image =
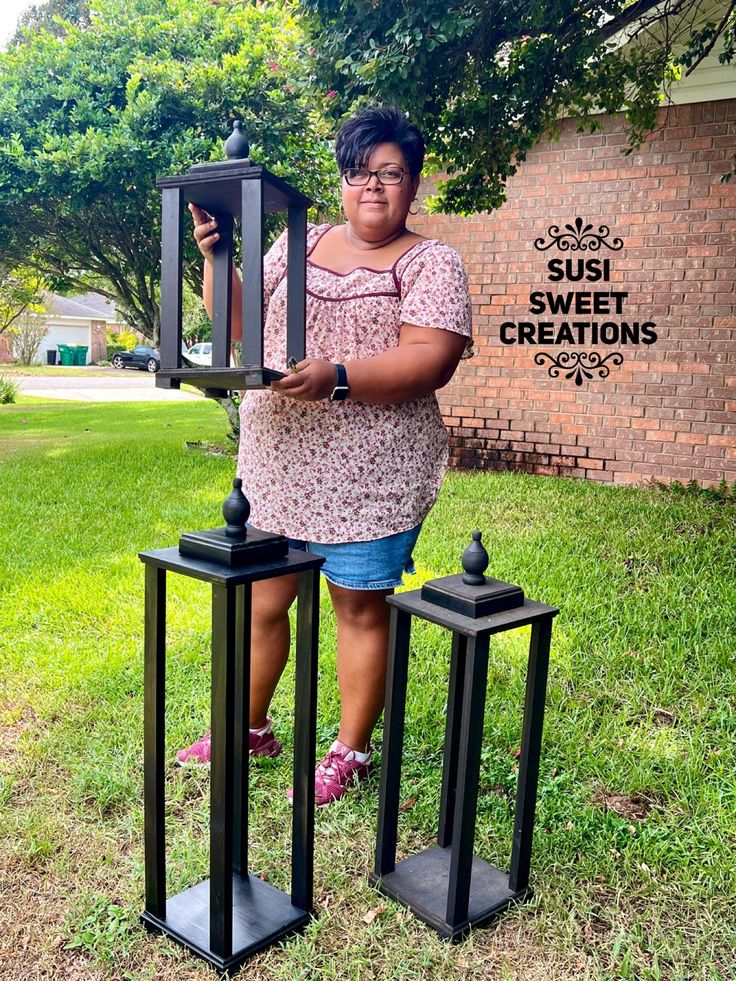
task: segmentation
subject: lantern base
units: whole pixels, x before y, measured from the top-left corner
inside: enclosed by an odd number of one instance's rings
[[[469,585],[464,583],[462,573],[429,581],[421,587],[421,600],[474,619],[488,616],[524,605],[524,592],[519,586],[489,577],[485,577],[485,583],[481,585]]]
[[[254,365],[242,365],[229,367],[186,367],[160,369],[155,375],[157,387],[170,388],[172,382],[178,384],[185,383],[201,389],[207,397],[224,398],[232,391],[237,391],[268,388],[272,381],[285,377],[285,373],[262,366]]]
[[[142,912],[141,919],[149,931],[165,933],[222,972],[235,970],[249,958],[281,938],[300,930],[310,921],[310,913],[293,905],[288,895],[252,874],[243,878],[233,875],[233,921],[232,954],[225,958],[213,952],[210,945],[210,882],[206,880],[166,900],[166,915],[160,918],[149,911]]]
[[[206,560],[232,568],[236,568],[255,563],[262,563],[277,559],[286,558],[288,551],[288,541],[286,537],[259,530],[251,527],[247,528],[247,538],[234,538],[226,535],[224,526],[213,529],[186,533],[180,537],[179,550],[181,555]]]
[[[407,907],[421,920],[436,930],[440,937],[455,942],[459,941],[473,928],[485,926],[513,904],[530,899],[533,894],[529,886],[516,891],[509,888],[509,875],[474,856],[472,862],[470,893],[467,919],[454,925],[447,922],[447,899],[452,849],[433,846],[396,864],[394,871],[382,876],[372,873],[369,880],[380,892]]]

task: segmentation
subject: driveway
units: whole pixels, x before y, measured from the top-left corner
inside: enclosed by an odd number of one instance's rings
[[[111,370],[88,376],[16,376],[20,389],[24,394],[56,399],[91,402],[178,401],[196,400],[204,397],[190,392],[157,388],[152,374],[129,370],[119,371]]]

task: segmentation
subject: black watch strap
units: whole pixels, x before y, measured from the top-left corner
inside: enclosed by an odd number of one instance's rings
[[[345,400],[349,394],[349,389],[346,370],[343,364],[336,364],[336,384],[330,396],[330,401],[338,401]]]

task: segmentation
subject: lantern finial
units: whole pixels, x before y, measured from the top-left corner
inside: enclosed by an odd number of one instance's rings
[[[481,541],[482,533],[479,529],[472,533],[473,542],[464,550],[461,560],[464,572],[462,582],[467,585],[485,585],[484,573],[489,563],[489,556]]]
[[[242,479],[237,477],[233,481],[233,489],[225,501],[222,508],[223,517],[227,523],[225,533],[227,537],[238,538],[245,537],[247,532],[246,523],[250,514],[250,505],[242,489]]]
[[[249,152],[249,143],[243,131],[243,124],[241,119],[235,119],[233,122],[233,131],[225,142],[224,147],[228,160],[243,160],[247,159]]]

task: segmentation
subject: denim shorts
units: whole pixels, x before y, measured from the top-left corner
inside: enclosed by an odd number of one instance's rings
[[[359,590],[392,589],[403,584],[402,573],[415,574],[415,569],[412,557],[412,552],[421,528],[421,522],[412,529],[370,541],[327,544],[301,540],[289,539],[289,547],[326,557],[321,571],[328,581],[343,588]]]

